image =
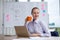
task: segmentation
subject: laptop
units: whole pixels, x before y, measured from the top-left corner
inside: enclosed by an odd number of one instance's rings
[[[29,33],[26,27],[24,26],[15,26],[15,28],[16,34],[18,38],[22,37],[26,38],[24,37],[29,38]]]

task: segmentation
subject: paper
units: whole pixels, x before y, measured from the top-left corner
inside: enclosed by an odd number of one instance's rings
[[[10,19],[10,15],[8,13],[6,16],[6,21],[9,21]]]

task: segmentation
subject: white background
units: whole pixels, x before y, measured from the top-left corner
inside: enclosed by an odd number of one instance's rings
[[[56,24],[52,26],[50,25],[48,26],[51,27],[60,27],[60,20],[59,7],[59,0],[45,0],[43,1],[48,2],[48,9],[49,19],[49,23],[52,24],[50,23],[54,23]],[[30,2],[41,2],[41,0],[30,0]],[[27,2],[27,0],[19,0],[20,2],[22,1],[25,2],[23,1]]]

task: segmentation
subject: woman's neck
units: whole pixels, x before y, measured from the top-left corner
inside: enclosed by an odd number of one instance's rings
[[[33,19],[33,21],[34,21],[38,19]]]

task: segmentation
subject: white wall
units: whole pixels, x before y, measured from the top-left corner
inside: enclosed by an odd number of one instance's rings
[[[2,6],[3,2],[4,1],[0,0],[0,34],[2,34],[2,21],[3,23],[2,19],[2,15],[3,11],[2,13],[3,8],[3,4]]]
[[[2,25],[3,23],[3,3],[6,2],[14,2],[16,0],[0,0],[0,34],[3,34],[3,30],[4,30]]]
[[[59,1],[59,17],[60,15],[60,0]]]
[[[48,2],[48,8],[49,20],[49,25],[50,23],[49,27],[60,27],[60,20],[59,22],[60,18],[59,15],[60,17],[59,8],[59,0],[45,0],[43,1]],[[41,0],[30,0],[30,2],[41,2]],[[27,0],[19,0],[20,2],[24,1],[27,2]],[[53,25],[54,22],[55,25]]]
[[[15,0],[4,0],[4,2],[15,2]]]

